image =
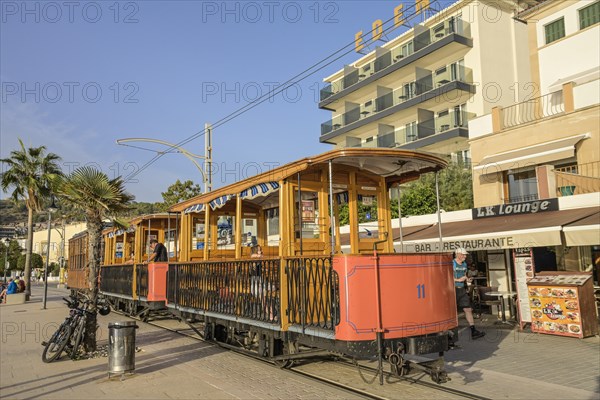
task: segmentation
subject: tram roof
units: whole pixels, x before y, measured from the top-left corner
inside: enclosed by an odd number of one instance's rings
[[[143,222],[144,221],[159,219],[176,219],[177,216],[174,214],[166,212],[162,212],[164,213],[159,213],[149,214],[138,216],[130,220],[129,222],[131,225],[135,225]]]
[[[385,177],[388,183],[402,183],[416,179],[422,174],[429,172],[437,171],[446,167],[448,163],[443,159],[435,155],[423,152],[398,149],[370,148],[347,148],[333,150],[311,157],[304,158],[284,165],[187,200],[170,207],[169,212],[181,212],[190,206],[198,204],[206,204],[223,196],[235,195],[257,184],[279,181],[306,170],[313,166],[331,161],[335,165],[341,165],[358,168],[376,175]]]

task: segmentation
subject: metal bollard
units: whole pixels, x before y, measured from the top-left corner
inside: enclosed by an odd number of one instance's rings
[[[108,373],[109,379],[111,374],[123,374],[127,372],[132,373],[135,369],[135,331],[138,327],[134,321],[126,321],[124,322],[116,322],[108,324],[109,334],[108,361]]]

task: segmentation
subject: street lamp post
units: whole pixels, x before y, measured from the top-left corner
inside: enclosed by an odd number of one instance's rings
[[[62,218],[62,232],[57,229],[55,230],[61,235],[61,247],[59,261],[60,272],[59,273],[59,285],[63,285],[66,283],[65,274],[66,259],[65,254],[65,241],[66,219],[66,215],[63,214],[61,220]]]
[[[4,269],[4,282],[6,282],[7,276],[7,272],[9,265],[9,264],[8,258],[9,254],[10,238],[5,238],[4,241],[6,248],[6,253]]]
[[[46,309],[47,298],[48,280],[48,271],[50,251],[51,231],[51,219],[52,213],[58,209],[55,203],[54,197],[52,195],[52,203],[48,209],[48,214],[47,245],[46,258],[44,272],[44,288],[43,305],[43,309]]]

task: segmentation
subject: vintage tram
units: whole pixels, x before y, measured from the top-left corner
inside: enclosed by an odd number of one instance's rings
[[[127,233],[105,232],[105,262],[101,269],[101,292],[133,314],[152,302],[183,319],[206,339],[216,341],[225,346],[240,346],[287,367],[297,360],[327,353],[356,358],[388,359],[398,374],[408,372],[409,366],[424,369],[436,382],[444,381],[443,354],[449,347],[449,334],[458,326],[450,254],[403,254],[394,252],[389,191],[391,187],[417,178],[424,173],[437,171],[447,166],[445,161],[431,154],[395,149],[357,148],[332,151],[284,165],[175,205],[153,234],[171,245],[173,258],[163,263],[144,263],[143,253],[152,231],[143,226],[151,222],[148,216],[140,219],[128,238]],[[436,362],[421,366],[406,361],[405,355],[439,354]],[[123,252],[133,247],[128,242],[135,244],[135,263],[123,264]],[[263,257],[254,257],[250,251],[258,245],[263,249]],[[347,225],[340,227],[340,219],[347,221]]]

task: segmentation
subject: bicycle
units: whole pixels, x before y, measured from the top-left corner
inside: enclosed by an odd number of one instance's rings
[[[42,355],[42,362],[49,363],[60,358],[64,350],[69,355],[72,360],[76,360],[79,354],[79,349],[85,337],[87,321],[87,316],[93,313],[90,310],[92,302],[86,295],[79,299],[70,295],[69,299],[63,298],[70,310],[66,319],[52,336],[48,342],[43,342],[44,348]],[[110,310],[106,304],[102,304],[102,301],[98,301],[100,315],[107,315]]]

